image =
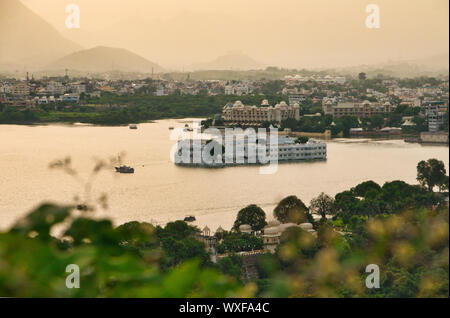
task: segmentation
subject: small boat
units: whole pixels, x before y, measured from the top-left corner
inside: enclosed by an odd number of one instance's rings
[[[137,129],[137,125],[131,125],[130,124],[129,129]]]
[[[86,211],[88,210],[88,206],[84,204],[78,204],[76,207],[77,210],[82,211]]]
[[[192,222],[196,221],[196,220],[195,216],[189,215],[191,216],[186,216],[184,219],[185,222]]]
[[[120,173],[133,174],[135,169],[129,166],[123,165],[121,163],[120,156],[119,154],[118,159],[119,166],[115,167],[116,172]]]
[[[127,166],[126,166],[122,165],[124,166],[115,167],[116,172],[121,173],[126,173],[130,174],[134,173],[134,168]]]

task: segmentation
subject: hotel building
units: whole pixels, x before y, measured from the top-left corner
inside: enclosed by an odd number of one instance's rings
[[[395,110],[395,106],[391,105],[389,102],[381,103],[372,103],[368,101],[365,101],[361,103],[343,102],[345,103],[334,103],[329,100],[322,104],[322,109],[325,115],[331,115],[334,117],[351,116],[355,116],[359,118],[365,117],[369,117],[373,115],[378,114],[389,113]]]
[[[218,154],[212,152],[212,148],[205,151],[205,147],[212,142],[216,142],[214,139],[210,140],[196,140],[201,152],[194,154],[194,140],[185,139],[178,141],[177,150],[174,155],[175,164],[183,166],[214,167],[220,167],[253,164],[264,164],[276,162],[284,162],[307,161],[326,160],[327,156],[327,146],[325,142],[317,140],[311,139],[305,144],[297,143],[295,138],[284,136],[278,136],[278,143],[274,145],[267,144],[265,140],[252,141],[242,136],[233,139],[232,151],[226,149],[231,147],[225,144],[224,148],[218,145],[217,149],[221,149]],[[258,147],[266,143],[265,148],[262,153],[264,158],[260,157]],[[212,153],[208,161],[203,157],[203,153]],[[225,148],[225,154],[221,153]],[[188,150],[188,154],[182,152]]]
[[[266,99],[262,101],[261,106],[254,106],[244,105],[241,101],[237,101],[233,104],[229,103],[223,107],[222,116],[223,120],[230,125],[238,125],[236,124],[251,125],[260,124],[264,122],[274,122],[278,123],[289,118],[300,119],[300,108],[298,104],[296,104],[289,106],[283,101],[271,107]]]

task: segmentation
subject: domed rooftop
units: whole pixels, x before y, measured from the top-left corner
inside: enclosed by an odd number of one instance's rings
[[[220,226],[219,226],[216,231],[216,233],[219,233],[224,232],[224,229]]]
[[[277,226],[281,224],[278,220],[275,219],[268,222],[268,227],[270,227]]]
[[[239,226],[239,230],[242,232],[243,231],[251,231],[251,226],[247,224],[243,224]]]
[[[279,230],[278,226],[273,226],[275,227],[271,227],[264,229],[264,235],[274,235],[279,234],[280,230]]]
[[[304,223],[300,224],[300,227],[305,230],[308,230],[313,229],[313,225],[310,223]]]
[[[291,227],[298,227],[298,225],[294,223],[284,223],[278,226],[278,227],[280,231],[280,232],[284,232],[287,229]]]

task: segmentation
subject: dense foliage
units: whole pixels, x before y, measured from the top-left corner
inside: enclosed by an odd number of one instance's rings
[[[282,223],[311,221],[317,233],[316,237],[300,227],[289,227],[282,234],[274,254],[266,253],[258,255],[256,265],[259,278],[255,281],[244,280],[245,255],[236,253],[263,249],[263,241],[257,236],[237,231],[216,233],[217,251],[222,254],[217,263],[213,263],[197,228],[180,221],[171,222],[162,227],[143,222],[131,222],[115,227],[109,219],[92,218],[91,209],[43,204],[20,220],[8,230],[0,233],[0,296],[17,297],[282,297],[449,297],[449,211],[444,199],[449,194],[429,191],[426,185],[409,185],[402,181],[387,182],[381,186],[372,181],[366,181],[332,198],[321,194],[317,197],[328,203],[332,202],[335,213],[332,219],[312,220],[310,211],[317,212],[317,205],[307,207],[297,196],[290,196],[282,200],[274,210],[274,214]],[[80,288],[66,288],[67,267],[70,263],[80,267]],[[365,281],[368,276],[367,267],[370,263],[378,266],[380,273],[380,288],[367,288]],[[422,172],[419,164],[418,175]]]

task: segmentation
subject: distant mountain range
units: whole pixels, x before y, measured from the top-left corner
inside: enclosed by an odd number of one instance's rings
[[[46,66],[46,69],[51,70],[58,70],[69,69],[83,72],[100,73],[113,71],[130,72],[149,73],[153,72],[158,73],[162,72],[163,68],[156,64],[147,60],[140,56],[125,49],[99,46],[94,48],[80,51],[65,56]]]
[[[265,66],[261,63],[253,59],[247,55],[242,53],[229,53],[229,54],[221,56],[210,62],[206,63],[199,63],[193,64],[187,68],[194,71],[199,70],[255,70],[264,68]]]
[[[55,59],[83,48],[79,45],[63,37],[60,33],[44,20],[30,10],[17,0],[0,0],[0,65],[44,65]]]
[[[113,25],[97,31],[75,30],[64,30],[60,33],[46,21],[22,4],[20,0],[0,0],[0,72],[11,74],[17,71],[23,72],[28,71],[37,72],[70,70],[91,73],[116,71],[123,72],[156,73],[164,71],[162,67],[151,61],[155,60],[154,56],[159,56],[158,62],[173,63],[173,68],[178,70],[184,65],[185,71],[215,70],[220,71],[227,70],[242,71],[263,69],[266,65],[245,54],[236,52],[220,55],[224,52],[238,48],[251,53],[251,47],[266,41],[282,41],[278,39],[268,39],[266,34],[273,27],[268,24],[258,24],[258,19],[249,24],[247,19],[242,19],[219,12],[211,13],[184,12],[172,18],[165,20],[146,19],[141,17],[127,17]],[[326,68],[328,71],[344,75],[355,75],[363,71],[369,76],[380,74],[395,76],[415,76],[447,74],[449,69],[448,52],[428,58],[391,62],[373,65],[358,65],[347,67]],[[263,46],[268,54],[279,55],[283,51],[276,46]],[[206,61],[213,56],[220,56],[208,62],[190,64],[194,56],[196,61]],[[299,52],[298,61],[303,63],[302,68],[309,67]],[[232,26],[239,30],[239,35],[231,31],[223,25]]]
[[[397,61],[393,61],[384,63],[369,65],[359,65],[329,69],[338,74],[355,76],[361,72],[365,72],[369,77],[373,77],[382,74],[386,76],[401,77],[431,76],[444,75],[448,75],[449,73],[449,52],[425,58],[411,60]]]

